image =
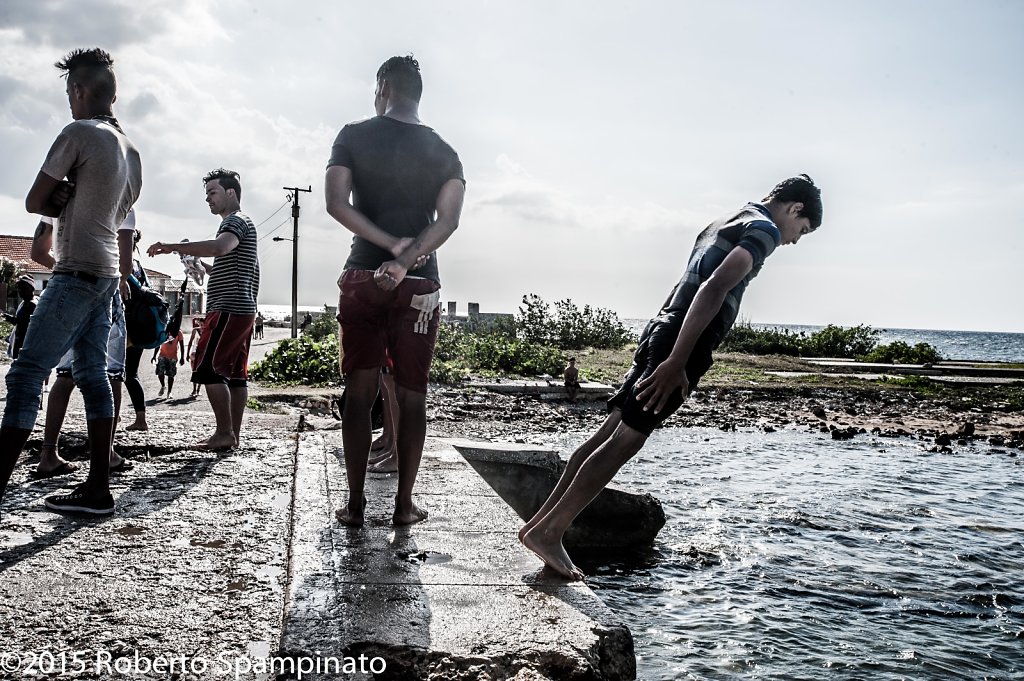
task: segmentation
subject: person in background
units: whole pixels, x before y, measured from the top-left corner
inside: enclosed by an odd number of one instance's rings
[[[125,427],[125,431],[144,431],[148,430],[144,389],[139,378],[139,368],[144,349],[133,345],[129,338],[125,353],[125,373],[124,386],[128,393],[135,415],[134,422]],[[142,286],[149,287],[148,277],[138,258],[133,256],[132,265],[132,274]],[[136,226],[133,239],[133,252],[138,255],[142,233]],[[134,210],[129,213],[133,225],[138,225]]]
[[[169,339],[156,348],[151,359],[151,363],[156,362],[156,374],[160,383],[159,398],[164,396],[166,378],[166,398],[171,400],[174,380],[178,364],[185,365],[185,350],[183,334],[179,331],[175,337]]]
[[[579,371],[576,365],[576,358],[572,356],[569,360],[564,372],[564,383],[569,400],[572,402],[576,402],[576,397],[580,388]]]
[[[24,343],[30,318],[36,307],[34,299],[35,285],[35,278],[30,274],[23,274],[16,280],[16,290],[21,301],[18,306],[14,315],[4,312],[3,315],[5,320],[14,325],[8,340],[8,357],[17,358]]]

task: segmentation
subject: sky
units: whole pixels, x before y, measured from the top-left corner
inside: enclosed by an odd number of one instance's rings
[[[643,1],[453,0],[442,2],[263,2],[259,0],[2,0],[0,15],[0,233],[31,235],[37,220],[24,210],[24,198],[56,134],[71,120],[63,84],[53,63],[73,48],[99,46],[113,53],[119,86],[114,112],[142,154],[145,184],[136,208],[144,242],[210,239],[220,222],[206,207],[201,177],[220,165],[242,174],[242,207],[260,227],[261,305],[291,303],[292,244],[272,236],[292,237],[286,186],[302,186],[299,249],[299,305],[337,304],[337,281],[352,238],[324,209],[324,173],[332,142],[343,124],[371,116],[375,71],[391,55],[413,53],[425,80],[420,116],[457,150],[466,169],[467,195],[460,227],[439,252],[443,301],[478,302],[483,311],[514,312],[526,293],[611,309],[624,318],[653,317],[683,272],[696,235],[713,220],[763,196],[784,177],[808,172],[822,189],[825,219],[819,231],[772,254],[746,293],[739,318],[751,322],[1024,332],[1021,258],[1024,254],[1024,128],[1021,124],[1024,4],[1013,0],[868,0],[849,3],[794,0]],[[142,259],[145,266],[180,277],[179,259],[168,255]]]

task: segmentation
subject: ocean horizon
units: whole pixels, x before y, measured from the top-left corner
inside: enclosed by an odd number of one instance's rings
[[[1024,363],[1024,333],[950,329],[922,329],[878,327],[867,324],[879,332],[878,343],[885,344],[900,340],[909,344],[927,343],[935,347],[942,357],[948,360]],[[810,334],[822,329],[826,325],[817,325],[782,323],[764,323],[743,321],[758,329],[778,329],[796,333]],[[260,304],[259,308],[267,320],[283,321],[291,315],[291,305]],[[634,333],[639,334],[649,319],[619,317],[622,323]],[[324,305],[298,305],[299,313],[324,311]]]

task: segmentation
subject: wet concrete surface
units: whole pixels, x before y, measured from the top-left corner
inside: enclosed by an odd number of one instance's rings
[[[126,394],[115,447],[134,467],[110,479],[118,509],[114,516],[95,519],[46,511],[42,498],[83,481],[88,467],[83,412],[75,391],[61,437],[62,453],[81,467],[73,474],[42,481],[30,479],[42,440],[42,415],[8,489],[0,517],[0,678],[110,679],[115,678],[290,678],[287,663],[354,661],[358,655],[376,656],[387,665],[383,673],[312,673],[303,679],[630,679],[636,674],[631,638],[586,586],[549,579],[515,538],[519,520],[453,449],[432,437],[417,486],[417,498],[432,514],[426,523],[398,530],[390,526],[395,476],[372,477],[368,490],[367,526],[354,532],[338,526],[333,516],[345,489],[338,423],[326,415],[332,390],[251,388],[261,409],[248,412],[241,448],[224,455],[199,451],[193,446],[215,426],[206,398],[182,399],[191,387],[184,367],[176,380],[174,400],[156,400],[157,380],[145,367],[140,373],[148,396],[148,432],[124,432],[133,417]]]
[[[315,655],[332,657],[366,655],[386,661],[387,671],[374,679],[631,679],[636,675],[631,636],[585,585],[567,583],[548,574],[517,541],[518,517],[444,440],[429,440],[417,485],[416,501],[431,514],[424,523],[396,529],[390,522],[397,479],[392,475],[368,477],[366,524],[357,530],[337,525],[332,513],[348,499],[337,431],[305,433],[299,448],[291,583],[281,650],[302,659]],[[313,675],[306,678],[338,678],[330,675]]]
[[[94,518],[55,514],[43,508],[42,497],[83,481],[87,462],[74,474],[42,481],[29,480],[27,473],[35,464],[30,458],[17,468],[5,498],[0,528],[0,637],[6,666],[17,656],[23,674],[35,662],[36,678],[125,678],[113,665],[160,659],[181,660],[178,669],[190,672],[203,660],[209,665],[204,673],[156,674],[147,678],[213,678],[221,662],[262,657],[276,649],[279,640],[287,562],[287,545],[295,444],[295,417],[259,415],[249,419],[241,448],[228,454],[202,453],[188,447],[195,437],[179,424],[185,420],[197,431],[212,428],[212,414],[197,413],[172,419],[154,419],[149,433],[129,434],[132,446],[120,448],[135,467],[111,478],[118,511],[112,517]],[[80,413],[70,413],[66,431],[84,432]],[[0,678],[21,678],[5,667]]]

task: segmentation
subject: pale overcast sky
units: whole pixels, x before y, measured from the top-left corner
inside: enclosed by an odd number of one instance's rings
[[[324,212],[323,177],[332,142],[342,124],[372,115],[373,75],[386,57],[412,52],[420,61],[425,87],[420,115],[460,152],[469,184],[461,227],[439,253],[444,300],[475,301],[489,311],[515,311],[524,292],[614,309],[623,317],[653,316],[681,274],[695,236],[711,220],[763,195],[784,176],[808,172],[823,189],[824,223],[819,232],[772,255],[747,293],[740,317],[750,321],[1024,332],[1021,262],[1024,252],[1024,128],[1021,124],[1024,4],[1013,0],[847,2],[743,0],[614,3],[597,1],[291,2],[164,0],[4,0],[0,5],[0,233],[30,235],[36,223],[22,203],[50,144],[71,114],[53,62],[75,47],[100,46],[112,52],[120,84],[115,113],[143,154],[144,188],[137,209],[144,243],[211,237],[219,222],[205,207],[201,176],[216,165],[236,169],[243,178],[243,208],[259,224],[285,203],[284,186],[313,186],[301,199],[299,304],[336,303],[336,282],[351,236]],[[262,304],[290,302],[291,243],[261,241]],[[286,220],[275,235],[291,236],[287,207],[260,226],[261,237]],[[172,255],[145,260],[147,266],[179,276],[180,264]]]

